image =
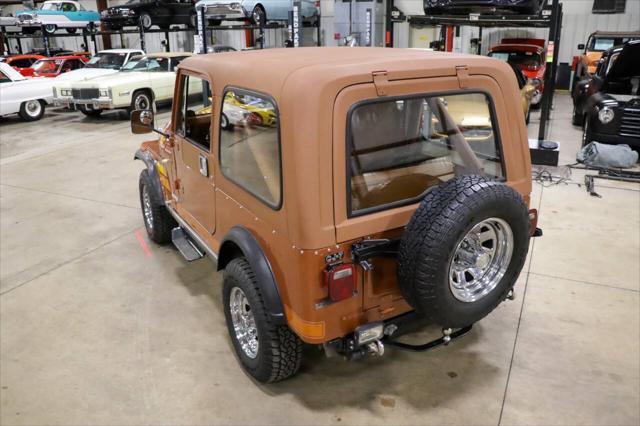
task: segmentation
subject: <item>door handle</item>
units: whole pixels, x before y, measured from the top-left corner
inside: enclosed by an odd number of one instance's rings
[[[199,166],[200,174],[206,177],[208,177],[208,163],[207,159],[204,155],[200,154],[199,157]]]

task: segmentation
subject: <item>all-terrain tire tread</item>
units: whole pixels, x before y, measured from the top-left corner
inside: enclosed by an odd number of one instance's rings
[[[172,241],[171,237],[172,229],[178,226],[177,222],[175,220],[171,215],[164,204],[164,200],[158,200],[156,194],[152,189],[151,178],[146,168],[140,173],[139,187],[141,207],[144,215],[144,210],[142,198],[142,190],[144,185],[148,186],[154,225],[152,231],[145,227],[150,238],[155,242],[159,244],[164,244]]]
[[[295,333],[286,325],[274,324],[267,312],[261,288],[251,267],[247,260],[241,256],[230,261],[225,268],[225,279],[230,275],[237,281],[244,281],[248,289],[243,287],[244,291],[252,291],[254,295],[252,302],[257,302],[258,306],[252,306],[256,323],[261,323],[260,332],[264,334],[268,343],[268,351],[264,352],[263,362],[253,371],[245,365],[245,366],[256,379],[262,382],[269,383],[277,382],[293,376],[298,370],[302,359],[303,343]],[[246,297],[251,297],[248,293]]]
[[[441,285],[438,275],[442,273],[443,265],[448,265],[450,256],[458,243],[449,236],[461,230],[460,218],[468,217],[477,209],[479,202],[492,200],[501,201],[510,200],[521,208],[523,217],[528,217],[528,208],[521,196],[511,188],[497,181],[474,175],[457,177],[429,191],[407,226],[403,235],[398,256],[398,272],[400,288],[408,303],[429,320],[444,326],[464,326],[469,324],[459,324],[457,318],[452,318],[440,304],[442,300],[436,296],[437,286]],[[526,259],[526,248],[524,253],[514,253],[510,268],[511,276],[502,278],[515,281]],[[504,288],[491,307],[491,311],[504,299],[513,285]],[[528,233],[525,229],[527,237],[528,248]],[[466,227],[471,224],[461,224]],[[490,186],[493,190],[487,191]]]

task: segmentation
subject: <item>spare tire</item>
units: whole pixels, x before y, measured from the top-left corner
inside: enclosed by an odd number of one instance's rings
[[[480,176],[458,176],[429,191],[412,217],[401,239],[398,257],[398,277],[401,290],[408,303],[418,312],[432,322],[445,327],[457,328],[469,325],[483,318],[505,299],[517,280],[527,254],[530,236],[529,229],[528,208],[521,196],[514,190],[503,183]]]

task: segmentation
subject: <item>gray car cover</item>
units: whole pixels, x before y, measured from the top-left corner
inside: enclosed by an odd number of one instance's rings
[[[629,145],[624,144],[618,145],[609,145],[596,142],[591,142],[582,148],[577,154],[577,161],[587,165],[608,168],[627,168],[632,167],[638,162],[639,154],[631,149]]]

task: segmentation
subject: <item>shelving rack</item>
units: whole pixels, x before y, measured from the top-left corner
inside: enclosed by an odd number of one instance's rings
[[[545,1],[544,7],[539,15],[484,15],[480,14],[460,15],[416,15],[406,18],[410,25],[427,26],[463,26],[478,27],[480,43],[482,39],[482,28],[549,28],[548,41],[549,46],[548,53],[553,48],[552,56],[547,56],[547,66],[545,74],[545,82],[541,104],[541,116],[538,134],[538,140],[546,139],[548,125],[555,86],[558,64],[558,53],[559,49],[562,23],[562,3],[558,0]],[[391,18],[388,13],[387,22],[388,33],[387,38],[389,40],[389,32],[393,34],[393,22],[400,22]],[[388,0],[388,10],[393,10],[392,0]]]

